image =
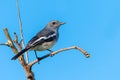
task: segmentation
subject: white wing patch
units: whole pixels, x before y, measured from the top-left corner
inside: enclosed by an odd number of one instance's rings
[[[38,42],[43,39],[46,40],[52,37],[56,36],[56,33],[53,34],[48,36],[49,37],[46,36],[38,38],[38,39],[31,44],[32,45],[36,43],[37,42]]]

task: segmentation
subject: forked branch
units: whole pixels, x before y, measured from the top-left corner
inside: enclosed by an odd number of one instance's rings
[[[4,28],[4,32],[6,37],[8,41],[7,40],[7,45],[12,49],[15,54],[18,54],[18,50],[14,44],[13,40],[12,40],[10,35],[7,29],[8,28]],[[20,56],[19,60],[22,65],[25,65],[26,64],[23,56]],[[19,47],[19,49],[20,49],[20,48]]]
[[[18,42],[18,38],[16,34],[14,32],[15,38],[14,42],[13,40],[12,40],[10,35],[6,27],[4,30],[4,32],[6,37],[8,41],[7,42],[7,43],[14,53],[14,54],[18,54],[18,50],[21,51],[19,50],[23,50],[22,49]],[[23,55],[18,58],[18,59],[24,69],[26,73],[27,79],[30,80],[35,80],[34,75],[31,69],[31,66],[28,65],[25,60]],[[14,44],[15,42],[16,46]],[[17,49],[16,47],[17,45]]]

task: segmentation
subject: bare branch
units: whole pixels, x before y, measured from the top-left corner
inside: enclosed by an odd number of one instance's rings
[[[16,33],[14,31],[14,35],[15,37],[14,42],[17,46],[19,51],[23,50],[22,49],[22,48],[18,41],[18,37]]]
[[[20,11],[18,3],[18,0],[16,0],[16,4],[18,12],[18,19],[20,27],[20,36],[24,43],[24,41],[23,32],[22,27],[22,23],[20,15]],[[23,48],[24,46],[24,45],[23,43]]]
[[[8,32],[7,28],[4,28],[4,32],[8,41],[7,44],[8,42],[8,44],[16,55],[18,53],[17,49],[13,43],[13,42]]]
[[[87,58],[91,57],[90,56],[90,54],[89,54],[84,50],[81,48],[77,46],[71,46],[73,47],[64,48],[53,52],[49,54],[43,56],[37,59],[30,63],[28,64],[31,66],[40,61],[50,56],[52,56],[61,52],[73,49],[76,49],[82,52],[86,57]]]
[[[22,21],[20,15],[20,9],[18,4],[18,0],[16,0],[16,4],[18,12],[18,19],[20,27],[20,35],[22,42],[22,47],[25,48],[24,39],[22,26]],[[26,62],[29,63],[28,53],[26,51]]]
[[[10,47],[9,46],[7,42],[5,43],[0,43],[0,45],[6,46]]]
[[[84,50],[81,48],[77,46],[73,46],[71,47],[65,48],[52,52],[51,55],[54,55],[60,52],[66,51],[67,50],[76,49],[82,52],[87,58],[90,57],[90,54],[89,54]]]
[[[23,67],[26,73],[27,77],[28,80],[35,80],[34,77],[34,75],[31,69],[31,66],[27,65],[24,59],[23,55],[18,58],[18,59],[21,64]],[[8,42],[8,44],[15,54],[18,54],[18,51],[14,44],[14,43],[11,38],[7,29],[6,27],[4,30],[4,32],[6,37],[8,41],[7,44]],[[17,42],[18,45],[17,36],[16,34],[15,34],[14,34],[16,39],[14,40]],[[20,50],[22,49],[19,47],[19,44],[18,47],[19,51]]]
[[[11,38],[7,29],[8,28],[4,28],[4,32],[8,41],[8,44],[15,54],[18,54],[18,51],[13,42]],[[22,65],[23,66],[27,65],[26,64],[23,56],[21,56],[20,55],[19,60]]]

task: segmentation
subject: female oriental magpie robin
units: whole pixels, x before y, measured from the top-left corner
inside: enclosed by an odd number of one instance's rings
[[[57,42],[59,35],[58,31],[60,26],[63,24],[64,24],[64,22],[60,22],[56,20],[52,20],[54,21],[49,22],[44,29],[39,32],[30,40],[25,48],[26,49],[21,50],[18,54],[13,57],[12,60],[15,60],[20,56],[27,51],[31,50],[40,51],[47,50],[51,51],[49,49]]]

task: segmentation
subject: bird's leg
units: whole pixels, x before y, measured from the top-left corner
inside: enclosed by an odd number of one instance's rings
[[[53,51],[49,49],[47,49],[48,51],[52,53]]]
[[[37,53],[35,49],[34,51],[35,55],[38,60],[39,58],[39,56],[38,58]],[[39,65],[39,62],[38,63]]]
[[[50,52],[50,56],[53,57],[55,55],[51,54],[53,51],[49,49],[46,49]]]

